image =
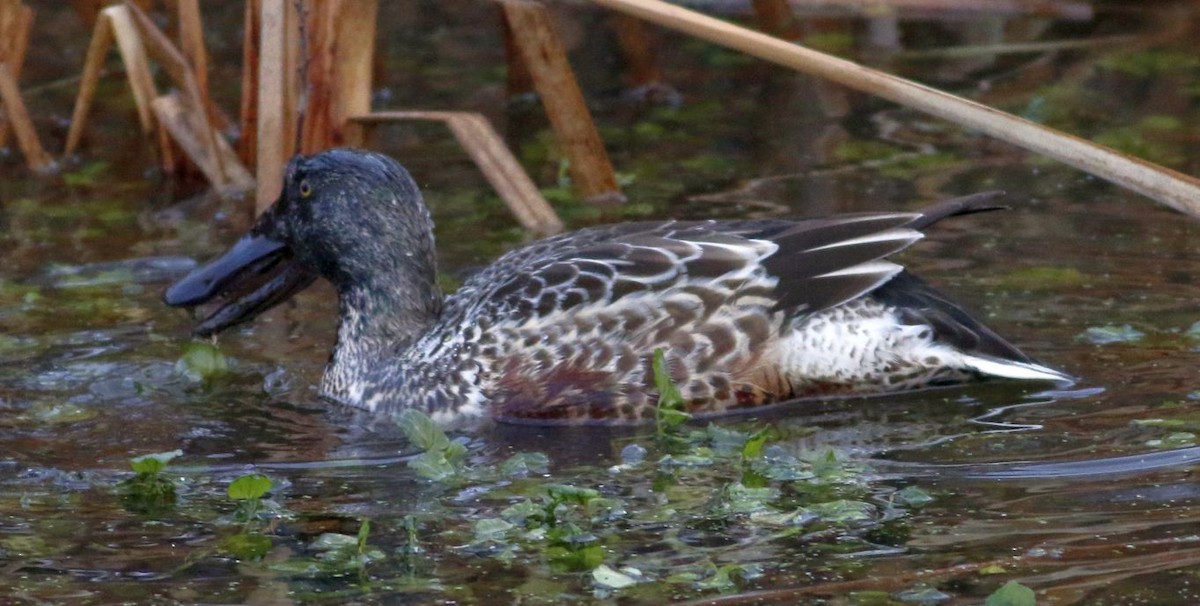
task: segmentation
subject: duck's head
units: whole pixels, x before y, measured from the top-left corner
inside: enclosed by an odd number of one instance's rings
[[[343,299],[356,293],[367,297],[399,299],[395,305],[420,308],[439,305],[440,295],[423,285],[434,283],[436,275],[431,219],[415,183],[403,167],[382,154],[337,148],[309,156],[296,156],[288,164],[280,197],[258,219],[252,229],[225,254],[194,270],[167,290],[163,299],[170,306],[193,307],[211,303],[219,304],[195,329],[196,335],[209,335],[249,320],[310,285],[319,276],[332,281]]]

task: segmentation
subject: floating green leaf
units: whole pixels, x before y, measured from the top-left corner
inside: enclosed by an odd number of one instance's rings
[[[339,549],[346,549],[352,547],[357,548],[358,542],[357,537],[339,533],[326,532],[321,534],[310,546],[313,550],[324,551]]]
[[[769,439],[774,435],[773,431],[770,427],[766,427],[751,435],[743,444],[741,453],[744,460],[755,459],[761,457],[763,448]]]
[[[169,461],[183,454],[182,450],[177,449],[172,451],[142,455],[134,458],[130,460],[130,464],[133,471],[140,474],[154,474],[158,473],[164,469]]]
[[[546,474],[549,470],[549,459],[545,454],[538,452],[522,452],[513,455],[501,464],[500,469],[502,475],[522,477],[534,474]]]
[[[872,519],[877,508],[870,503],[848,500],[838,500],[813,505],[809,507],[810,511],[817,515],[822,521],[834,524],[844,524],[855,522],[866,521]]]
[[[529,499],[525,499],[506,508],[499,513],[503,519],[518,525],[525,525],[527,520],[531,518],[540,518],[545,512],[544,508],[538,505]]]
[[[778,498],[780,493],[779,489],[772,487],[750,487],[738,482],[726,485],[721,505],[721,510],[726,513],[750,513],[768,510],[768,503]]]
[[[1009,581],[994,592],[986,599],[985,606],[1036,606],[1036,597],[1034,591],[1026,587],[1015,581]]]
[[[603,563],[604,557],[604,548],[598,544],[593,544],[580,547],[557,545],[546,548],[546,556],[553,568],[564,571],[586,571],[594,569]]]
[[[421,478],[437,482],[443,481],[455,476],[458,471],[455,465],[448,460],[444,451],[438,450],[424,452],[414,458],[409,460],[407,464]]]
[[[419,449],[426,451],[442,451],[449,447],[451,442],[443,430],[425,413],[411,408],[403,411],[397,418],[398,424],[410,442]]]
[[[360,527],[359,537],[338,533],[323,533],[310,546],[311,550],[321,552],[317,557],[320,569],[332,574],[344,574],[356,571],[360,571],[368,564],[372,562],[385,559],[386,555],[380,550],[366,544],[361,529],[365,527],[369,528],[369,522]],[[306,570],[303,566],[299,570]]]
[[[897,492],[895,496],[900,503],[905,505],[918,507],[929,503],[935,500],[928,493],[916,486],[909,486]]]
[[[495,540],[502,538],[509,530],[515,528],[515,524],[500,518],[485,518],[476,521],[474,525],[474,533],[476,540],[482,541]]]
[[[260,499],[269,492],[272,486],[272,482],[267,476],[260,474],[248,474],[237,478],[231,483],[227,489],[228,496],[232,499],[242,501],[255,500]]]
[[[223,353],[213,343],[202,341],[192,341],[185,346],[183,354],[176,364],[176,370],[194,381],[207,381],[219,376],[228,372],[228,363]]]
[[[122,482],[120,486],[122,504],[129,511],[151,515],[165,512],[175,506],[177,498],[175,484],[169,479],[159,475],[169,461],[183,454],[181,450],[143,455],[130,460],[131,467],[136,474],[134,477]]]
[[[727,564],[717,568],[711,576],[696,583],[699,588],[726,591],[738,588],[738,580],[751,576],[757,576],[756,567],[736,564]]]
[[[925,605],[940,603],[949,600],[952,596],[933,587],[921,583],[912,588],[902,591],[897,594],[897,598],[901,601],[907,603],[913,603]]]
[[[598,490],[588,488],[582,488],[568,485],[558,484],[547,486],[547,492],[549,496],[553,501],[561,503],[569,503],[571,502],[586,506],[591,502],[601,496]]]

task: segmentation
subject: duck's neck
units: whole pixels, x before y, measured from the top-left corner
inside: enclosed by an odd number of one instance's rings
[[[322,382],[323,395],[353,406],[371,407],[364,399],[364,395],[374,391],[373,385],[381,370],[398,363],[404,352],[434,324],[441,312],[442,296],[436,285],[433,264],[428,264],[419,272],[405,271],[399,276],[384,276],[339,289],[340,320],[336,344]]]

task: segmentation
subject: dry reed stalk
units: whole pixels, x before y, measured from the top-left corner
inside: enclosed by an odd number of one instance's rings
[[[295,8],[290,0],[260,0],[260,39],[258,72],[257,113],[257,151],[256,170],[257,186],[255,202],[256,214],[265,211],[281,191],[284,166],[295,150],[298,98],[297,73],[299,50],[299,23]]]
[[[100,12],[87,55],[65,152],[73,153],[80,142],[105,56],[116,40],[134,96],[143,131],[147,136],[156,131],[158,148],[165,171],[172,172],[176,164],[174,142],[178,142],[183,152],[196,164],[215,187],[224,194],[250,187],[248,173],[231,153],[225,153],[228,145],[214,127],[210,117],[211,104],[198,82],[190,61],[135,3],[126,1],[123,5],[108,7]],[[181,92],[164,101],[158,102],[158,95],[149,66],[150,56],[160,65]]]
[[[155,128],[151,103],[156,94],[145,50],[128,8],[124,6],[112,6],[102,10],[97,18],[85,60],[80,86],[73,113],[64,153],[68,155],[73,154],[81,140],[90,106],[95,95],[97,82],[103,68],[105,57],[115,38],[133,94],[139,121],[145,136],[150,137]]]
[[[792,7],[787,0],[752,0],[752,5],[759,28],[767,34],[787,40],[796,40],[800,38],[802,33]]]
[[[503,14],[504,8],[500,7],[501,16],[500,20],[502,27],[506,61],[506,92],[509,97],[523,96],[535,91],[532,77],[527,66],[521,57],[520,50],[514,38],[514,32]]]
[[[351,118],[352,122],[361,126],[406,120],[438,121],[445,123],[493,187],[506,203],[516,219],[524,228],[543,236],[563,231],[563,223],[489,122],[481,114],[466,112],[417,111],[373,112]]]
[[[208,58],[203,38],[202,17],[198,0],[176,0],[180,41],[179,46],[186,60],[187,64],[191,66],[194,77],[206,107],[209,105],[208,84]]]
[[[179,46],[192,72],[210,121],[218,131],[228,131],[232,129],[232,120],[212,102],[209,90],[208,56],[203,36],[203,23],[199,0],[176,0],[179,31]]]
[[[583,196],[592,200],[623,199],[611,164],[566,57],[566,52],[554,30],[544,6],[540,3],[524,0],[499,0],[512,34],[511,38],[531,76],[558,140],[570,163],[569,168],[574,185]]]
[[[20,95],[19,87],[7,63],[0,62],[0,100],[15,133],[20,148],[30,169],[39,172],[53,171],[54,163],[42,147],[26,107]]]
[[[296,3],[288,0],[261,0],[258,16],[261,32],[257,45],[259,56],[255,107],[249,108],[243,100],[243,120],[257,119],[257,160],[259,184],[257,207],[260,212],[277,196],[284,165],[293,152],[312,153],[338,145],[359,143],[347,138],[347,120],[351,116],[370,112],[371,79],[378,0],[330,0],[306,3],[302,15],[297,11]],[[301,37],[305,46],[301,57]]]
[[[341,0],[342,10],[337,23],[337,55],[332,84],[335,93],[331,107],[334,143],[361,147],[362,140],[350,138],[347,126],[350,117],[369,113],[371,108],[371,87],[373,80],[373,62],[375,54],[375,38],[379,1],[375,0]]]
[[[342,11],[342,0],[327,0],[323,2],[309,3],[304,15],[304,27],[300,33],[305,45],[304,54],[300,59],[303,65],[301,80],[303,109],[301,114],[299,153],[310,154],[333,146],[332,133],[333,129],[332,108],[334,91],[333,80],[338,61],[335,55],[339,42],[335,25]]]
[[[200,86],[194,71],[187,58],[153,22],[145,12],[132,3],[126,1],[126,7],[132,17],[148,55],[160,64],[172,80],[184,93],[178,97],[185,111],[194,114],[185,124],[199,129],[189,135],[189,139],[197,141],[203,146],[203,158],[188,156],[199,166],[204,162],[215,162],[215,170],[203,171],[217,189],[240,185],[234,177],[237,169],[226,166],[226,158],[216,150],[221,137],[209,119],[211,105],[207,102],[207,94]],[[170,130],[173,135],[179,130],[180,125],[174,125]],[[189,152],[188,147],[184,145],[184,151]],[[168,145],[163,147],[164,151],[168,149]]]
[[[99,12],[104,5],[103,0],[71,0],[71,3],[78,15],[85,25],[94,29]]]
[[[256,170],[257,160],[258,101],[258,66],[260,61],[261,7],[261,0],[246,0],[244,13],[243,36],[242,76],[240,106],[240,136],[237,143],[238,154],[244,165],[252,170]]]
[[[76,12],[87,28],[94,28],[98,17],[102,9],[110,5],[120,2],[122,0],[71,0],[71,3]],[[138,0],[139,7],[143,10],[149,10],[153,0]]]
[[[0,32],[4,32],[0,39],[0,61],[7,63],[15,81],[19,82],[28,46],[29,37],[34,18],[34,10],[16,0],[6,0],[0,7]],[[6,145],[9,128],[9,124],[5,116],[0,116],[0,148]]]
[[[1144,195],[1194,217],[1200,217],[1200,180],[1003,112],[999,110],[839,58],[834,57],[658,0],[590,0],[595,4],[626,13],[760,58],[916,109],[1055,159]]]
[[[223,137],[218,137],[214,146],[206,134],[212,131],[203,112],[196,110],[193,100],[188,100],[187,95],[174,91],[155,99],[152,105],[157,118],[183,150],[221,195],[235,195],[253,189],[253,176],[238,162],[235,151]]]
[[[656,46],[653,34],[647,30],[645,22],[623,14],[618,14],[613,17],[612,28],[616,33],[618,45],[626,62],[629,84],[633,87],[643,87],[664,81],[663,75],[656,62]]]

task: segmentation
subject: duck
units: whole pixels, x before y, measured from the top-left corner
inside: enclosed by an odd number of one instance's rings
[[[337,291],[339,320],[335,343],[318,390],[324,399],[387,416],[417,408],[442,424],[475,419],[548,424],[632,424],[653,422],[659,397],[653,370],[656,351],[690,414],[703,416],[814,398],[878,395],[990,379],[1070,383],[1070,375],[1038,363],[890,257],[922,239],[925,229],[946,218],[1000,209],[997,191],[949,199],[914,212],[870,212],[801,219],[671,220],[603,225],[557,235],[520,246],[474,274],[448,297],[439,290],[433,221],[416,183],[404,167],[384,154],[350,149],[334,149],[290,160],[279,197],[226,253],[196,268],[165,290],[164,303],[177,307],[215,306],[195,327],[195,336],[208,337],[259,315],[322,278]]]

